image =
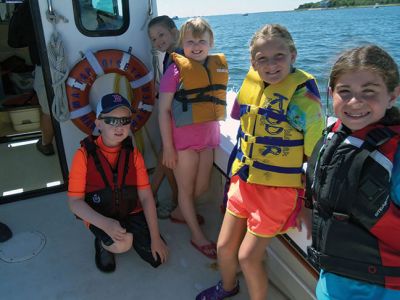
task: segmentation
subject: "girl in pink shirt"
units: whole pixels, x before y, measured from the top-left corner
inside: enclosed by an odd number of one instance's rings
[[[176,178],[178,186],[178,203],[183,216],[191,232],[191,244],[198,250],[210,258],[216,259],[216,246],[205,235],[200,227],[196,214],[194,202],[195,198],[207,190],[213,163],[213,149],[219,145],[220,139],[219,121],[210,121],[185,125],[177,125],[175,117],[172,117],[172,109],[174,98],[182,85],[183,75],[180,68],[176,63],[172,63],[163,76],[160,83],[159,121],[164,151],[163,158],[163,164],[172,169]],[[213,33],[208,23],[203,18],[195,18],[187,21],[182,27],[180,33],[180,42],[189,64],[201,65],[207,68],[209,57],[208,53],[213,44]],[[217,72],[226,72],[227,78],[227,66],[222,65]],[[170,215],[174,217],[174,211]],[[226,90],[224,95],[226,100]]]

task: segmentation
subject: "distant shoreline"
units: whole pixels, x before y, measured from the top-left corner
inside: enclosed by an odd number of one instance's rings
[[[311,8],[297,8],[293,10],[295,11],[300,11],[325,10],[345,9],[354,8],[373,8],[376,6],[374,5],[360,5],[358,6],[349,6],[333,7],[329,7]],[[385,7],[400,6],[400,3],[395,3],[397,4],[379,4],[378,7]]]
[[[296,11],[300,11],[327,10],[344,9],[361,8],[372,8],[375,6],[373,5],[365,5],[361,6],[346,6],[340,7],[318,8],[310,8],[300,9],[298,8],[290,10],[274,11],[266,11],[248,12],[246,13],[238,12],[223,14],[218,14],[206,15],[200,16],[205,18],[210,17],[216,17],[223,16],[238,15],[242,16],[247,14],[249,16],[254,14],[271,13],[288,13]],[[395,4],[384,4],[378,6],[380,7],[393,7],[400,6],[400,2]],[[195,17],[197,16],[179,16],[177,19],[182,20]]]

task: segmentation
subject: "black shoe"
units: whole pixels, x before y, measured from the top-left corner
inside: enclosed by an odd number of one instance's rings
[[[36,147],[38,151],[39,151],[43,154],[47,156],[54,155],[54,148],[52,144],[43,145],[42,142],[42,138],[39,138],[38,142],[36,143]]]
[[[0,242],[4,242],[8,240],[12,237],[12,233],[8,226],[0,222]]]
[[[97,268],[103,272],[109,273],[115,271],[116,266],[114,254],[108,251],[102,247],[101,242],[97,237],[95,240],[95,248],[96,252],[95,256],[95,260]]]

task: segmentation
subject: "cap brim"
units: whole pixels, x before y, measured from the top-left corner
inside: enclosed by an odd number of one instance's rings
[[[117,105],[111,108],[107,109],[104,110],[100,112],[97,116],[98,118],[100,114],[105,114],[110,112],[120,107],[126,108],[128,110],[132,113],[133,112],[132,108],[129,107],[125,105],[121,104],[122,105]]]

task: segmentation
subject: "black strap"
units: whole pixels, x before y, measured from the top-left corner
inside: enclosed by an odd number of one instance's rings
[[[94,137],[90,136],[83,140],[83,145],[87,152],[89,158],[89,156],[93,157],[93,159],[95,163],[96,168],[100,174],[102,178],[105,185],[106,186],[110,186],[106,175],[99,159],[97,149],[98,151],[98,147],[94,142]]]
[[[125,179],[128,171],[130,160],[130,153],[132,152],[128,151],[123,151],[125,154],[125,160],[123,173],[122,182],[122,186],[125,186]]]
[[[233,163],[236,157],[238,149],[240,137],[240,134],[241,130],[239,126],[238,132],[236,138],[236,143],[232,150],[227,163],[226,176],[226,180],[224,189],[224,193],[223,202],[222,204],[224,208],[226,208],[228,197],[229,196],[227,196],[230,184],[230,180],[231,176],[230,175]]]
[[[181,99],[175,99],[179,102],[182,102],[182,104],[189,103],[209,102],[213,102],[213,103],[226,106],[227,105],[225,100],[222,100],[214,96],[208,95],[199,95],[198,97],[189,99],[185,99],[179,98]]]
[[[190,89],[182,89],[180,90],[176,93],[178,97],[186,98],[188,96],[196,94],[203,94],[207,92],[221,90],[226,90],[227,88],[227,86],[222,84],[213,84],[206,87]]]
[[[125,184],[125,179],[128,171],[129,165],[129,158],[134,148],[133,146],[131,137],[127,136],[129,137],[125,138],[122,142],[122,149],[119,155],[118,159],[117,166],[116,170],[113,171],[118,173],[119,165],[122,153],[124,156],[125,154],[124,161],[124,166],[122,178],[122,186],[126,185]],[[115,182],[115,186],[118,186],[118,182]]]
[[[214,96],[206,95],[207,92],[219,90],[226,90],[228,86],[220,84],[214,84],[203,88],[199,88],[187,90],[183,89],[179,90],[175,95],[175,100],[182,103],[182,111],[185,112],[188,110],[188,103],[211,102],[220,105],[226,105],[226,101],[220,99]],[[193,95],[197,95],[191,99],[187,97]]]
[[[380,146],[389,141],[392,137],[396,135],[396,133],[390,129],[386,127],[379,127],[381,128],[376,128],[370,131],[367,135],[365,139],[365,141],[362,148],[371,149],[371,152],[372,151],[376,149]]]

